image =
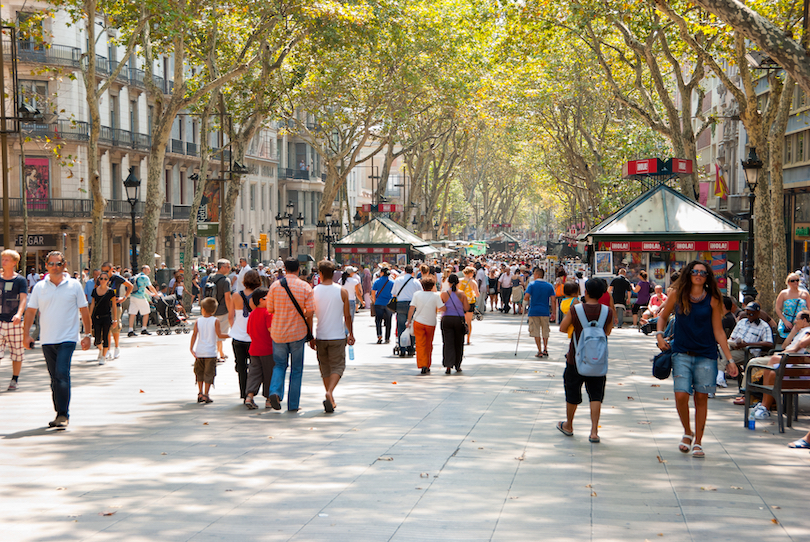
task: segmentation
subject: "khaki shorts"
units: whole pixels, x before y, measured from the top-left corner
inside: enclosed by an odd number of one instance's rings
[[[220,327],[220,331],[222,334],[226,334],[230,331],[230,326],[228,316],[227,312],[226,314],[214,316],[219,321]],[[224,340],[218,338],[219,341]]]
[[[329,340],[320,340],[316,339],[316,349],[317,357],[322,378],[328,378],[331,374],[336,374],[342,377],[345,369],[345,351],[347,339]]]
[[[149,316],[151,312],[150,304],[148,300],[144,298],[140,298],[130,297],[130,304],[128,310],[130,317],[134,315],[144,315]]]
[[[195,358],[194,371],[197,382],[203,382],[209,384],[213,384],[216,371],[217,358]]]
[[[550,333],[549,316],[543,316],[533,317],[529,316],[528,321],[529,333],[531,337],[541,337],[547,339],[550,337]]]

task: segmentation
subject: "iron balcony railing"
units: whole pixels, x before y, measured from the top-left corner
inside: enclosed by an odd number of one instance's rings
[[[101,126],[100,128],[99,143],[119,147],[126,147],[138,150],[148,150],[151,146],[151,136],[144,134],[134,134],[130,131]]]
[[[80,199],[51,198],[40,200],[28,199],[27,204],[27,214],[31,217],[89,218],[92,214],[93,204],[93,199]],[[131,206],[127,200],[107,200],[104,212],[105,218],[124,218],[131,216]],[[161,206],[160,219],[188,219],[190,206],[175,206],[165,201]],[[23,198],[9,198],[9,211],[11,216],[21,217],[23,213]],[[144,210],[144,202],[140,201],[135,206],[136,217],[142,217]],[[178,216],[174,216],[174,209],[178,208]],[[0,199],[0,212],[2,212],[2,199]]]
[[[25,63],[31,63],[46,64],[73,67],[79,68],[81,64],[81,49],[68,46],[53,44],[49,45],[23,40],[18,40],[17,45],[18,61]],[[4,41],[3,46],[3,52],[10,56],[10,43]]]
[[[193,156],[198,156],[197,144],[191,142],[187,142],[186,145],[186,155]]]
[[[89,126],[86,122],[63,120],[59,120],[54,123],[23,122],[20,124],[22,137],[45,137],[55,140],[59,139],[77,141],[85,141],[89,140]]]
[[[190,216],[191,205],[173,205],[172,214],[172,218],[176,220],[188,220]]]

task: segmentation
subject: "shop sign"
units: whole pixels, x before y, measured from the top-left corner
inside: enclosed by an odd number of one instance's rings
[[[45,248],[50,249],[56,249],[60,243],[60,234],[30,234],[28,237],[27,246],[31,249]],[[14,235],[15,242],[15,246],[22,247],[23,243],[23,235]],[[0,245],[5,245],[2,234],[0,234]]]
[[[600,242],[598,245],[598,250],[606,251],[627,252],[676,252],[699,251],[720,252],[735,251],[739,250],[739,241],[670,241],[666,242],[652,241],[634,242],[624,241]]]
[[[405,248],[388,248],[366,247],[335,247],[336,253],[344,253],[365,254],[369,253],[380,254],[396,254],[405,252]]]
[[[806,237],[810,236],[810,227],[797,227],[795,231],[795,235],[798,236]]]

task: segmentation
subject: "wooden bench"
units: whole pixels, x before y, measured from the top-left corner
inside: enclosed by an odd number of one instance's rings
[[[810,393],[810,356],[803,354],[788,353],[780,355],[781,360],[778,368],[768,365],[748,363],[745,370],[745,395],[744,424],[747,428],[750,403],[750,397],[752,393],[760,393],[772,396],[777,406],[778,424],[780,433],[785,433],[783,417],[783,413],[787,414],[787,425],[791,428],[794,414],[794,407],[797,411],[797,404],[798,394],[805,394]],[[756,384],[751,381],[751,375],[756,368],[774,372],[776,377],[774,385]]]

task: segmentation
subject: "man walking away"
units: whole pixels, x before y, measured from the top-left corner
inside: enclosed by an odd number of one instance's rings
[[[477,304],[480,312],[486,312],[486,300],[488,296],[488,279],[486,270],[480,262],[475,262],[476,273],[475,277],[479,293]]]
[[[354,338],[348,292],[338,284],[333,283],[335,266],[331,261],[322,260],[317,267],[322,281],[313,291],[314,309],[317,322],[315,337],[309,344],[316,351],[320,370],[326,392],[326,398],[323,403],[326,412],[333,412],[336,406],[333,393],[345,370],[345,344],[354,345]],[[345,334],[344,327],[349,332]]]
[[[225,259],[221,259],[217,261],[217,273],[209,278],[206,288],[205,297],[215,297],[218,305],[214,314],[220,324],[220,328],[223,334],[228,334],[230,327],[233,323],[231,289],[231,284],[228,278],[231,268],[230,260]],[[223,351],[223,340],[218,340],[217,345],[218,359],[224,361],[227,357]]]
[[[8,391],[16,390],[23,360],[23,327],[22,323],[28,295],[27,283],[26,278],[16,272],[16,267],[20,260],[20,255],[16,250],[6,249],[0,255],[0,264],[2,268],[2,274],[0,278],[0,360],[4,355],[7,344],[9,348],[12,362],[12,377],[8,387]]]
[[[400,357],[411,356],[415,355],[415,338],[412,334],[409,346],[402,348],[399,339],[401,333],[405,330],[411,301],[415,293],[422,290],[421,283],[414,278],[412,265],[405,265],[404,273],[395,280],[393,286],[393,291],[397,299],[396,309],[397,319],[397,343],[400,347],[399,353]]]
[[[608,290],[613,298],[616,315],[614,322],[617,328],[622,327],[627,304],[629,304],[630,297],[630,293],[632,289],[632,285],[626,277],[626,270],[623,268],[618,270],[618,276],[611,282]]]
[[[554,287],[544,280],[544,269],[535,266],[533,273],[534,279],[527,288],[523,299],[529,305],[528,314],[529,335],[534,338],[538,351],[535,357],[541,357],[548,356],[548,343],[550,332],[549,321],[554,321],[557,310],[557,304]]]
[[[79,334],[79,314],[86,331],[92,330],[88,305],[80,281],[71,278],[66,272],[64,256],[59,251],[53,251],[47,255],[48,280],[39,281],[32,290],[25,313],[23,342],[26,349],[33,347],[29,331],[35,316],[39,310],[40,337],[43,353],[50,376],[53,402],[57,414],[55,419],[49,423],[49,427],[66,428],[69,420],[70,384],[70,370],[72,357]],[[90,334],[86,333],[81,340],[82,351],[90,348]]]
[[[501,274],[498,279],[498,282],[502,305],[501,312],[508,313],[510,309],[510,304],[512,288],[512,284],[511,269],[505,264],[501,264]]]
[[[309,284],[299,278],[299,263],[297,258],[289,258],[284,262],[285,276],[272,284],[267,297],[267,312],[273,314],[270,332],[273,342],[273,350],[274,366],[269,400],[273,409],[280,410],[284,392],[284,384],[289,362],[290,372],[288,398],[288,410],[298,412],[303,372],[304,352],[304,343],[312,338],[311,333],[314,308],[312,289]]]

